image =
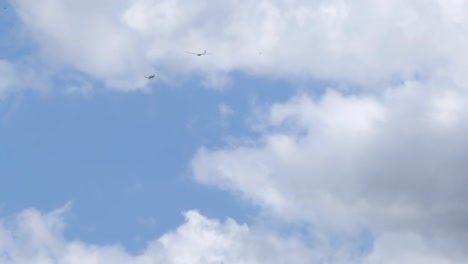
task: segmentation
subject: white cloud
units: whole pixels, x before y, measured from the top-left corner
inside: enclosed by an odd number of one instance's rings
[[[84,1],[58,0],[35,1],[19,0],[13,3],[26,27],[38,43],[45,58],[60,64],[71,67],[104,81],[110,86],[125,90],[137,89],[146,86],[141,76],[155,69],[168,76],[190,73],[203,73],[207,78],[205,85],[221,85],[229,83],[224,74],[235,71],[287,78],[301,77],[338,80],[368,85],[394,80],[419,77],[434,73],[450,76],[459,83],[467,84],[466,43],[468,39],[468,5],[465,1],[415,0],[377,1],[371,0],[346,1],[342,0],[286,1],[277,0],[261,1],[200,1],[160,0],[155,1],[143,0]],[[184,53],[188,51],[196,52],[205,50],[214,53],[210,56],[198,57]]]
[[[58,1],[50,0],[35,4],[29,1],[18,1],[14,3],[19,15],[41,45],[43,55],[47,60],[76,68],[78,70],[106,79],[111,85],[125,76],[125,71],[130,71],[136,68],[142,68],[134,58],[139,57],[134,55],[141,51],[136,44],[135,46],[131,37],[125,30],[119,30],[118,11],[122,4],[117,1],[101,1],[97,3],[74,3],[70,1]],[[128,89],[134,89],[130,85]],[[120,75],[116,76],[117,71]]]
[[[43,214],[35,209],[29,209],[22,212],[13,218],[0,222],[0,262],[4,264],[20,264],[24,263],[39,264],[59,263],[70,264],[91,264],[104,263],[139,264],[166,263],[170,264],[197,263],[293,263],[308,263],[312,256],[302,243],[296,238],[282,238],[272,233],[252,230],[247,225],[241,225],[229,219],[223,222],[206,218],[196,211],[189,211],[185,213],[186,222],[175,230],[166,234],[159,238],[149,242],[147,247],[141,254],[131,255],[118,245],[97,245],[87,244],[80,241],[67,241],[62,234],[64,225],[63,216],[63,209],[47,214]]]
[[[348,241],[342,245],[337,245],[329,240],[317,237],[314,243],[308,245],[299,237],[291,236],[287,237],[278,235],[272,230],[239,224],[229,218],[223,222],[205,217],[196,211],[185,212],[185,222],[175,230],[149,242],[146,248],[138,254],[130,254],[121,245],[98,245],[88,244],[78,240],[69,241],[62,236],[65,224],[63,215],[68,209],[66,207],[53,212],[44,214],[34,209],[27,209],[15,216],[0,221],[0,262],[4,264],[50,264],[54,263],[73,264],[93,264],[104,263],[127,264],[151,264],[156,263],[179,264],[222,264],[297,263],[356,264],[386,264],[397,263],[408,264],[445,263],[450,264],[461,263],[459,259],[445,257],[428,247],[426,243],[417,236],[404,234],[390,234],[377,238],[372,251],[368,254],[363,254],[349,248]]]
[[[468,127],[468,115],[466,109],[468,93],[463,89],[441,87],[436,80],[425,83],[411,81],[377,95],[343,95],[332,90],[317,98],[312,98],[306,95],[298,96],[284,103],[273,105],[260,121],[266,124],[259,141],[214,150],[200,149],[191,164],[196,181],[240,194],[249,201],[273,213],[276,217],[289,221],[301,221],[318,226],[341,230],[363,225],[383,234],[401,232],[405,235],[414,233],[433,250],[444,248],[444,254],[449,255],[460,250],[467,252],[468,247],[463,234],[467,234],[468,211],[463,201],[468,199],[465,187],[468,183],[468,171],[465,165],[468,143],[465,132]]]

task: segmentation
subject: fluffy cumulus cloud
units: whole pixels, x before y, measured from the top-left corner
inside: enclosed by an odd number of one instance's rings
[[[39,45],[43,56],[48,60],[77,70],[104,81],[111,87],[127,90],[142,88],[146,85],[140,76],[149,72],[158,72],[165,81],[170,80],[174,75],[200,73],[208,78],[202,83],[217,86],[230,83],[226,76],[233,71],[286,78],[327,79],[350,82],[368,86],[385,81],[424,77],[429,73],[456,75],[460,82],[465,82],[467,33],[468,27],[466,15],[468,8],[466,1],[415,0],[379,1],[368,0],[348,1],[340,0],[286,1],[280,0],[258,1],[211,1],[203,0],[187,2],[178,0],[121,0],[91,1],[53,0],[39,1],[17,0],[12,2],[25,27]],[[205,57],[190,56],[186,51],[199,52],[207,50],[213,54]]]
[[[46,214],[33,209],[27,209],[14,217],[0,221],[0,262],[6,264],[21,264],[25,263],[38,264],[60,263],[67,264],[96,264],[100,263],[133,264],[142,264],[165,263],[171,264],[200,263],[211,263],[215,264],[226,263],[310,263],[307,261],[318,258],[296,238],[286,238],[259,230],[252,230],[248,226],[239,224],[229,219],[224,222],[207,218],[195,211],[189,211],[185,213],[186,222],[177,229],[149,242],[146,248],[141,254],[135,255],[130,254],[118,245],[110,245],[102,246],[89,244],[79,241],[67,241],[62,234],[64,226],[63,209]]]
[[[301,236],[284,236],[255,226],[251,227],[237,223],[229,218],[224,222],[214,219],[208,219],[196,211],[185,212],[185,223],[176,229],[148,242],[147,247],[138,254],[130,254],[119,244],[101,245],[90,244],[77,240],[66,240],[63,235],[65,225],[64,216],[65,208],[44,214],[34,209],[27,209],[12,217],[0,220],[0,262],[6,264],[50,264],[54,263],[73,264],[96,264],[100,263],[133,264],[150,264],[157,263],[180,264],[192,263],[197,264],[223,264],[292,263],[363,264],[383,264],[400,263],[407,264],[430,263],[438,264],[463,263],[450,258],[439,255],[417,236],[404,234],[395,234],[383,236],[375,245],[372,253],[364,256],[344,245],[338,245],[318,239],[313,243],[305,243]]]
[[[315,77],[335,79],[369,88],[352,91],[331,88],[319,95],[301,94],[284,102],[271,105],[257,116],[257,137],[218,149],[200,148],[192,162],[193,175],[198,182],[232,192],[277,218],[289,223],[304,223],[320,230],[330,230],[342,234],[361,227],[369,228],[373,233],[372,249],[360,255],[359,263],[463,263],[468,261],[468,245],[464,236],[467,232],[468,212],[463,202],[468,199],[464,186],[468,184],[468,172],[465,162],[468,144],[465,133],[468,127],[468,84],[463,72],[467,70],[466,63],[457,56],[468,51],[463,45],[468,24],[460,15],[467,6],[463,1],[440,2],[396,1],[389,3],[381,1],[359,1],[351,3],[346,1],[314,1],[315,11],[304,16],[309,25],[319,23],[320,32],[310,33],[320,37],[307,54],[315,53],[315,61],[310,60],[299,69],[293,69],[297,61],[290,65],[291,71]],[[301,42],[296,40],[299,47],[290,53],[301,52]],[[321,12],[321,18],[314,17],[313,12]],[[450,39],[449,44],[439,40],[446,37]]]
[[[344,230],[358,226],[367,226],[384,237],[394,233],[406,235],[411,234],[435,252],[452,256],[468,250],[465,235],[467,231],[468,211],[464,203],[468,198],[465,187],[468,183],[468,171],[465,161],[467,155],[468,143],[465,133],[468,127],[468,93],[467,89],[445,88],[443,83],[432,81],[428,83],[409,82],[378,95],[347,95],[331,90],[318,97],[302,95],[283,103],[273,105],[259,120],[263,127],[258,139],[223,149],[200,149],[192,164],[195,179],[199,182],[232,191],[286,221],[299,221],[323,227]]]

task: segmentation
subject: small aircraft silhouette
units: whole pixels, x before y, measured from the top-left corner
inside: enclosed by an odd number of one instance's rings
[[[199,53],[187,52],[188,54],[192,54],[197,56],[208,55],[210,54],[206,52],[206,51],[205,49],[204,53]]]
[[[153,79],[155,76],[155,74],[153,74],[149,76],[143,76],[148,79]]]

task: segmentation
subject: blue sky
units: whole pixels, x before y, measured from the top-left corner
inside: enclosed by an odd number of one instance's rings
[[[207,216],[222,218],[231,216],[242,222],[250,222],[254,216],[253,209],[228,193],[199,185],[190,178],[188,164],[199,146],[219,147],[224,145],[226,136],[245,136],[254,134],[248,128],[246,114],[252,110],[254,100],[261,100],[265,103],[284,99],[293,91],[281,90],[274,92],[255,88],[267,83],[269,87],[288,83],[279,81],[264,81],[253,78],[239,76],[234,87],[222,92],[200,88],[196,79],[190,79],[176,86],[167,86],[154,82],[151,92],[119,93],[100,90],[88,96],[67,95],[58,91],[43,95],[28,93],[14,94],[2,103],[2,157],[1,161],[2,175],[8,175],[1,187],[2,215],[7,216],[25,208],[32,207],[47,211],[63,206],[66,202],[72,202],[74,208],[67,216],[70,226],[67,230],[69,237],[97,243],[109,243],[118,241],[131,248],[142,246],[149,239],[183,223],[182,212],[196,207]],[[232,107],[232,115],[224,116],[219,112],[220,104]]]
[[[465,240],[467,212],[465,201],[468,170],[465,165],[468,121],[467,63],[468,4],[461,1],[396,0],[390,3],[369,0],[353,1],[246,1],[110,0],[96,1],[47,0],[41,1],[13,0],[1,1],[0,40],[0,262],[8,264],[29,263],[135,263],[139,264],[166,263],[322,263],[326,264],[461,263],[468,261],[468,245]],[[199,57],[186,53],[205,50],[211,54]],[[157,76],[151,81],[143,77],[153,73]]]

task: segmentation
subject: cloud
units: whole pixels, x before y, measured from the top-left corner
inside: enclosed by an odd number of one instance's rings
[[[14,216],[0,221],[0,262],[6,264],[20,264],[24,263],[41,264],[57,263],[72,264],[95,264],[99,263],[134,264],[144,264],[163,263],[174,264],[197,263],[201,264],[274,263],[279,263],[371,264],[404,263],[402,264],[445,263],[449,264],[460,263],[457,259],[441,256],[428,247],[426,243],[417,236],[404,234],[389,234],[377,239],[373,251],[368,254],[363,254],[351,249],[347,241],[341,245],[331,241],[326,241],[322,238],[316,239],[314,243],[306,243],[301,235],[279,235],[273,230],[240,224],[230,219],[222,221],[207,218],[193,210],[184,213],[185,222],[176,229],[148,242],[147,247],[137,254],[130,254],[121,245],[95,245],[76,240],[67,240],[63,235],[65,225],[64,214],[71,209],[67,206],[50,213],[43,213],[34,209],[27,209]]]
[[[122,247],[118,245],[93,245],[78,241],[68,241],[62,236],[64,225],[63,214],[66,210],[60,209],[51,213],[44,214],[34,209],[27,209],[12,218],[0,222],[0,262],[6,264],[35,263],[58,263],[75,264],[114,263],[118,264],[135,263],[139,264],[162,263],[174,264],[191,263],[264,263],[306,263],[312,257],[301,242],[294,238],[282,238],[272,233],[268,233],[252,230],[247,225],[241,225],[229,219],[224,222],[206,218],[196,211],[189,211],[185,213],[186,222],[172,232],[167,233],[161,237],[149,242],[147,248],[139,255],[131,255]]]
[[[464,58],[468,55],[465,44],[468,39],[468,5],[464,1],[416,0],[379,1],[363,0],[350,2],[341,0],[287,1],[274,0],[264,1],[226,1],[216,2],[203,0],[188,2],[177,0],[134,0],[95,1],[85,0],[79,2],[52,0],[37,2],[19,0],[13,2],[20,19],[32,37],[39,45],[41,53],[46,60],[78,70],[105,82],[108,86],[123,90],[142,89],[146,84],[141,76],[156,69],[162,76],[173,78],[180,75],[197,73],[207,77],[203,84],[218,87],[230,83],[226,78],[228,73],[236,71],[245,73],[286,78],[326,79],[352,83],[368,87],[390,81],[412,78],[423,78],[429,74],[449,75],[461,83],[467,84],[466,74],[467,64]],[[186,51],[196,52],[206,50],[213,55],[200,57],[189,55]]]
[[[468,142],[464,132],[468,127],[468,92],[462,87],[445,87],[435,80],[427,82],[408,82],[379,94],[370,95],[366,94],[347,95],[331,90],[320,96],[299,95],[285,102],[272,105],[259,121],[264,124],[264,130],[259,132],[259,139],[242,144],[219,149],[200,148],[192,161],[193,175],[198,182],[233,192],[284,221],[303,222],[326,229],[330,228],[342,231],[359,226],[366,226],[384,236],[388,233],[414,234],[436,251],[443,248],[447,255],[460,251],[467,252],[468,247],[463,234],[467,233],[468,210],[463,203],[468,197],[464,187],[468,184],[468,172],[464,161],[467,154]]]

